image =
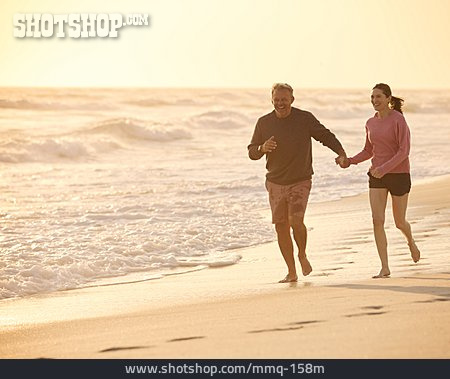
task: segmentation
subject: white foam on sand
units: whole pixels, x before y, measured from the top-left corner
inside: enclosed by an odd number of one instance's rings
[[[123,89],[98,90],[68,89],[0,89],[2,113],[0,120],[0,251],[0,298],[18,297],[85,286],[104,278],[120,281],[128,275],[142,274],[151,277],[200,265],[209,267],[242,264],[236,249],[263,244],[275,240],[264,182],[265,161],[249,161],[246,148],[258,117],[271,111],[270,98],[265,90],[177,90]],[[446,129],[448,119],[442,92],[411,92],[410,97],[419,105],[406,115],[413,134],[412,165],[413,184],[421,178],[448,173],[448,166],[436,163],[450,159],[446,142],[429,132],[430,128]],[[345,91],[348,108],[342,109],[342,91],[317,91],[297,103],[301,108],[314,111],[317,117],[339,137],[349,154],[358,152],[364,144],[364,122],[373,113],[364,91]],[[309,205],[356,195],[366,191],[368,162],[344,171],[334,165],[335,154],[313,141],[315,174]],[[430,107],[436,100],[440,108],[431,113]]]

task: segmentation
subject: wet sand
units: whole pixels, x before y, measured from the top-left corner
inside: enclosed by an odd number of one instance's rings
[[[309,205],[305,221],[309,229],[308,254],[314,271],[307,277],[299,276],[299,283],[279,284],[278,280],[286,276],[285,267],[276,242],[240,250],[242,258],[238,264],[226,267],[195,270],[187,274],[166,276],[162,279],[146,280],[145,276],[124,278],[128,283],[103,285],[0,302],[0,358],[337,358],[450,358],[450,261],[448,257],[450,222],[450,175],[412,186],[408,215],[417,243],[422,252],[422,260],[414,265],[403,235],[395,228],[389,202],[386,221],[390,261],[391,279],[370,279],[380,268],[371,229],[371,220],[367,194],[332,202]]]

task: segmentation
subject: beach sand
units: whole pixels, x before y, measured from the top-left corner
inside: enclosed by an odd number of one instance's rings
[[[298,283],[282,284],[277,283],[287,272],[276,243],[242,249],[240,263],[231,266],[205,269],[195,268],[192,272],[151,280],[139,275],[125,277],[122,284],[109,285],[107,281],[86,288],[0,301],[0,358],[325,358],[450,358],[450,261],[448,257],[450,222],[450,175],[414,184],[407,215],[423,257],[418,264],[413,263],[403,235],[395,228],[389,202],[386,223],[390,257],[391,279],[369,279],[380,270],[372,234],[370,213],[367,194],[326,203],[309,204],[305,221],[309,230],[308,253],[314,271],[307,277],[300,276]]]

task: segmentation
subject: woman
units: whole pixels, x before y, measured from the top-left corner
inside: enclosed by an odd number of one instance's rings
[[[409,158],[410,144],[410,132],[402,112],[403,100],[393,96],[390,87],[386,84],[380,83],[373,88],[371,98],[372,105],[376,111],[375,115],[366,122],[366,140],[364,148],[359,154],[347,159],[338,157],[336,161],[342,168],[346,168],[353,164],[357,164],[372,158],[369,173],[369,193],[373,222],[373,227],[376,244],[381,263],[381,271],[372,278],[385,278],[390,276],[390,271],[388,263],[387,240],[384,227],[385,215],[388,193],[391,193],[393,214],[396,226],[405,235],[413,261],[418,262],[420,258],[420,252],[413,238],[410,225],[405,218],[409,194],[411,186]]]

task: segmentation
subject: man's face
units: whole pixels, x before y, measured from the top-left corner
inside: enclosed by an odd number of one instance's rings
[[[289,116],[291,109],[291,104],[293,103],[294,99],[289,90],[281,88],[274,91],[272,95],[272,102],[274,106],[277,117],[282,118]]]

